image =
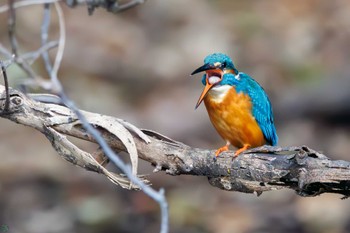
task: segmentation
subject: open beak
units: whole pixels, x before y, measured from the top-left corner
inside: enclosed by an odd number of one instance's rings
[[[215,85],[208,82],[208,73],[205,75],[207,75],[206,80],[206,84],[203,91],[202,92],[200,97],[195,107],[195,109],[197,109],[199,105],[200,105],[204,98],[212,87]],[[210,70],[214,70],[218,68],[214,66],[209,64],[204,64],[204,65],[198,68],[191,73],[191,75],[197,74],[197,73]]]
[[[206,78],[206,84],[201,94],[200,98],[199,98],[195,107],[195,109],[197,109],[199,105],[200,105],[204,98],[212,87],[215,85],[208,83],[208,78]]]
[[[204,65],[198,68],[191,73],[191,75],[197,74],[197,73],[209,70],[215,69],[218,68],[209,64],[204,64]]]

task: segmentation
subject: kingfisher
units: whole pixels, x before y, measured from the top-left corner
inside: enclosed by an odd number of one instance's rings
[[[278,138],[275,127],[271,103],[266,93],[259,83],[248,75],[237,70],[229,56],[221,53],[215,53],[207,56],[204,60],[204,65],[193,71],[191,75],[201,72],[205,72],[202,78],[202,84],[205,86],[196,104],[195,109],[204,101],[210,120],[218,133],[226,141],[226,145],[216,150],[214,160],[223,152],[228,150],[231,144],[239,149],[234,153],[234,158],[249,148],[257,147],[268,144],[273,146],[277,144]]]

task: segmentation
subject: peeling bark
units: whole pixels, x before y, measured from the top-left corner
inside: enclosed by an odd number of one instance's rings
[[[346,197],[350,196],[350,162],[339,160],[331,160],[326,156],[305,146],[284,148],[265,146],[252,149],[233,159],[233,151],[223,152],[216,161],[213,160],[214,150],[209,150],[194,148],[150,130],[142,130],[143,134],[138,131],[131,131],[137,150],[139,158],[149,162],[155,167],[154,172],[163,171],[170,175],[184,175],[207,176],[210,184],[224,190],[260,194],[266,191],[288,188],[294,190],[301,196],[315,196],[324,193],[338,193]],[[4,87],[0,85],[0,106],[1,116],[17,123],[31,127],[45,134],[59,154],[63,157],[61,145],[58,140],[63,140],[52,134],[52,130],[62,136],[67,135],[94,142],[94,138],[83,129],[79,121],[69,109],[61,105],[38,102],[13,89],[10,90],[10,109],[4,113],[5,96]],[[82,167],[88,170],[103,173],[96,160],[85,152],[73,145],[64,147],[69,151],[74,149],[74,153],[68,152],[63,153],[67,161]],[[117,151],[126,151],[124,144],[118,139],[118,135],[112,133],[99,125],[95,125],[109,145]],[[92,116],[96,119],[106,119],[107,116],[89,112],[82,111],[83,114]],[[147,144],[145,134],[150,140]],[[67,141],[65,145],[70,145]],[[131,124],[126,122],[132,128]]]

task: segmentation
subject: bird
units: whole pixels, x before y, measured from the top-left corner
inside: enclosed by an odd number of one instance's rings
[[[229,146],[232,145],[239,149],[235,151],[233,158],[236,157],[243,152],[249,149],[265,145],[275,146],[278,142],[278,138],[274,122],[272,106],[268,96],[260,84],[247,74],[238,71],[232,60],[228,55],[221,53],[214,53],[205,57],[203,65],[193,71],[190,75],[194,75],[201,72],[206,72],[202,77],[202,83],[204,87],[195,107],[196,110],[203,101],[207,110],[211,122],[218,133],[226,142],[224,146],[216,150],[214,160],[223,152],[229,150]]]

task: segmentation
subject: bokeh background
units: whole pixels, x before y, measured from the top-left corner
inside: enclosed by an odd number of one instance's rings
[[[266,89],[273,105],[280,145],[307,145],[326,154],[333,159],[349,160],[350,140],[350,65],[350,5],[348,0],[251,1],[149,0],[146,3],[121,14],[113,15],[102,9],[96,10],[93,16],[88,16],[86,8],[82,7],[71,9],[63,4],[67,30],[67,41],[62,65],[59,74],[67,93],[82,109],[123,118],[141,128],[151,129],[195,147],[216,148],[224,144],[211,125],[203,106],[194,112],[194,106],[201,91],[200,76],[190,77],[190,73],[201,64],[205,56],[214,52],[224,52],[232,57],[238,69],[251,75]],[[8,232],[51,233],[159,232],[159,210],[157,205],[141,192],[128,191],[118,188],[101,176],[73,166],[60,158],[43,135],[35,131],[0,118],[0,225],[5,224],[10,228]],[[312,198],[302,198],[287,190],[264,193],[260,196],[223,191],[210,186],[204,177],[179,176],[174,178],[163,173],[152,174],[152,166],[141,161],[140,173],[148,173],[155,189],[165,188],[170,210],[170,232],[179,233],[215,232],[222,233],[242,232],[247,233],[284,232],[289,233],[350,233],[350,200],[340,200],[340,196],[328,194]],[[40,45],[40,26],[42,18],[42,6],[21,8],[17,12],[16,32],[21,53],[36,50]],[[12,87],[16,87],[23,81],[24,75],[17,66],[11,66],[8,71]],[[9,47],[7,32],[7,13],[0,15],[0,44]],[[57,17],[53,14],[50,38],[55,39],[58,35]],[[45,77],[43,62],[36,62],[32,67]],[[92,149],[92,145],[78,141],[78,145],[87,150]],[[1,5],[7,4],[6,0],[0,0]],[[6,58],[0,53],[1,60]]]

